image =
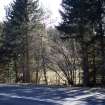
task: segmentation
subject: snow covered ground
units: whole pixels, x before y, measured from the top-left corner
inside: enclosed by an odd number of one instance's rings
[[[25,88],[27,87],[22,88],[24,87],[8,86],[0,86],[0,105],[105,105],[105,90],[100,88],[92,88],[94,89],[86,88],[56,88],[40,87],[28,88],[30,87]]]

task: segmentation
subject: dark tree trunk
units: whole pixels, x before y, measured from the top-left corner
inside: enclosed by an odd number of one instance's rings
[[[45,67],[43,68],[44,72],[45,84],[48,85],[47,76]]]
[[[93,57],[93,84],[96,85],[96,70],[95,57],[95,50],[94,48]]]
[[[36,74],[35,84],[38,85],[39,79],[39,71],[37,67]]]
[[[82,43],[81,48],[82,46],[82,62],[83,76],[83,85],[85,86],[89,86],[89,71],[88,58],[87,46],[86,45]]]
[[[17,62],[15,58],[14,61],[14,65],[15,77],[15,81],[17,84],[18,80],[18,75]]]

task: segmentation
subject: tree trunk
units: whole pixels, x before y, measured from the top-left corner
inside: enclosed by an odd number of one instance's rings
[[[18,80],[18,73],[17,66],[17,62],[15,58],[14,60],[14,65],[15,77],[15,81],[17,84]]]
[[[96,64],[95,64],[95,51],[93,52],[93,83],[94,83],[94,85],[96,85]],[[94,49],[95,50],[95,49]]]
[[[89,71],[88,58],[87,46],[86,45],[82,43],[81,48],[82,46],[82,62],[83,76],[83,85],[85,86],[89,86]]]
[[[39,71],[37,67],[36,74],[35,84],[38,85],[39,77]]]

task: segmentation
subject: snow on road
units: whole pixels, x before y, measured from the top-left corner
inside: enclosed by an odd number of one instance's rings
[[[55,88],[41,87],[37,87],[31,88],[27,87],[27,88],[11,86],[4,86],[0,87],[0,105],[105,105],[105,90],[100,88],[92,88],[94,89],[86,88]]]

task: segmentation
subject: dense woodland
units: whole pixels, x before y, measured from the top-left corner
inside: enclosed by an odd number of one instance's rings
[[[16,0],[10,4],[6,11],[6,20],[2,23],[0,23],[0,83],[29,83],[40,84],[41,79],[39,78],[43,77],[43,84],[49,85],[48,76],[52,76],[47,72],[49,71],[53,72],[64,82],[58,85],[84,86],[104,86],[105,84],[105,37],[104,39],[105,33],[105,0],[62,0],[61,8],[60,12],[62,20],[59,24],[53,28],[51,27],[46,27],[46,23],[43,21],[50,17],[45,15],[47,14],[45,11],[39,4],[38,0],[32,1],[34,0]]]

